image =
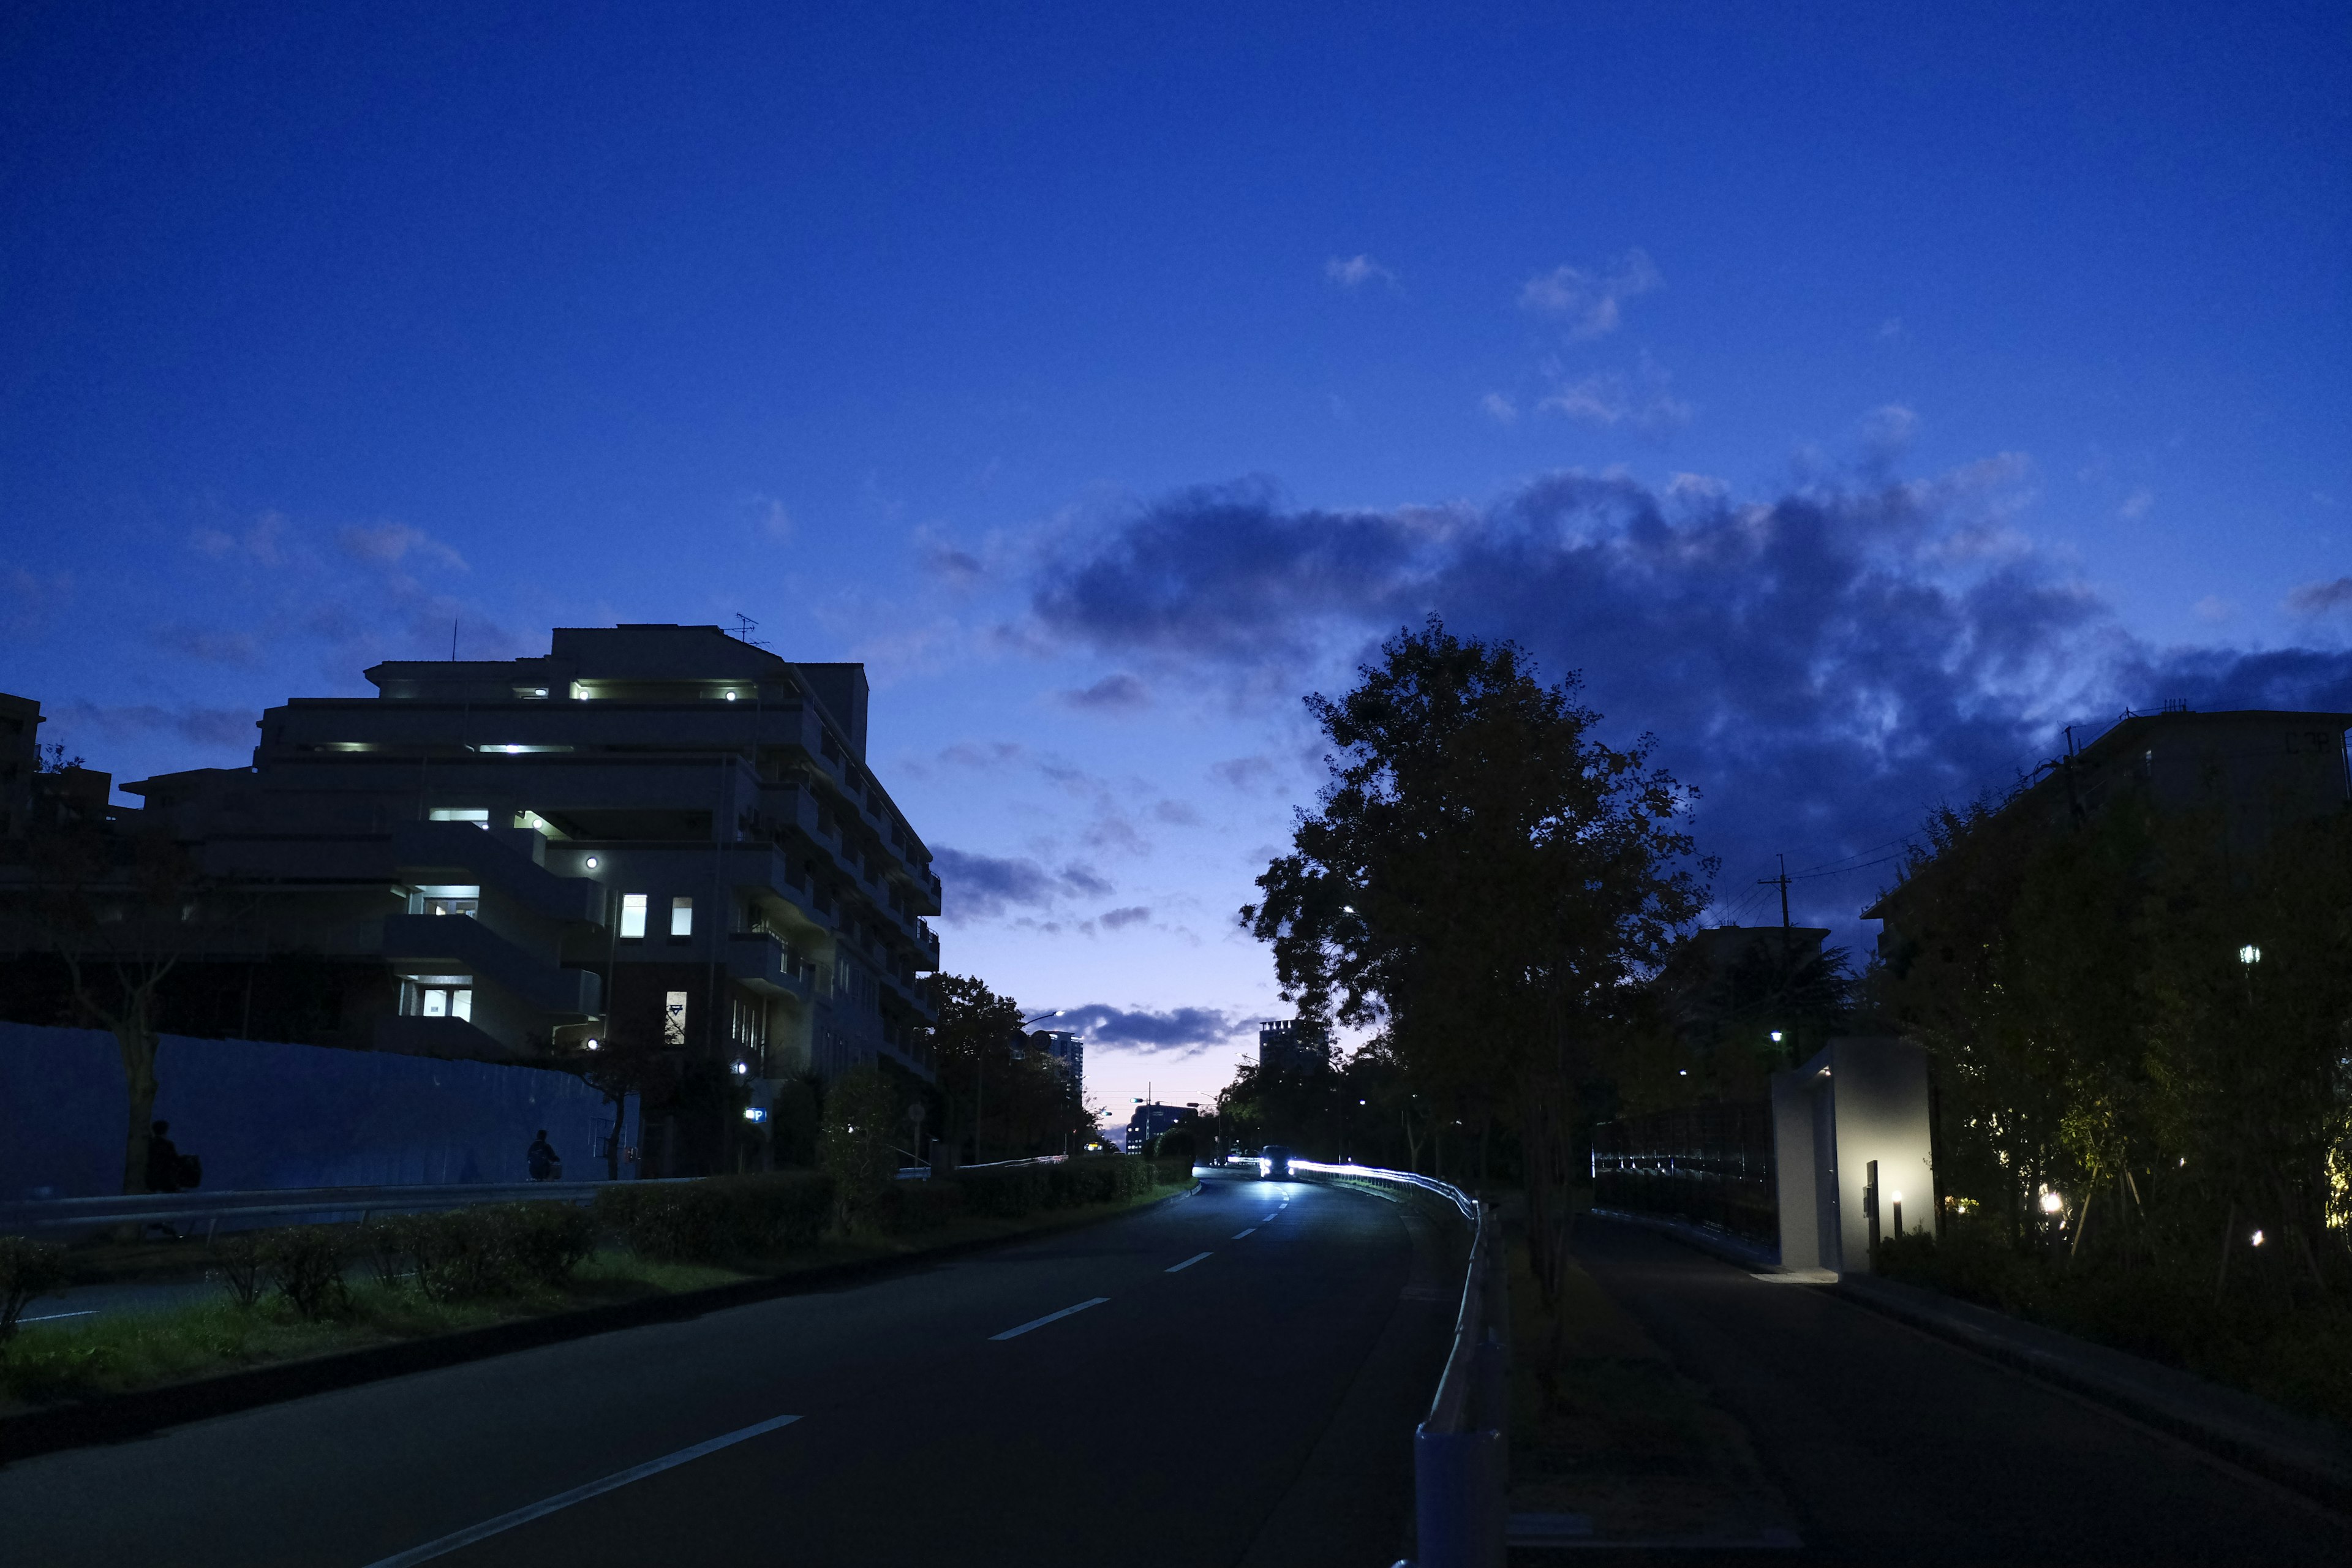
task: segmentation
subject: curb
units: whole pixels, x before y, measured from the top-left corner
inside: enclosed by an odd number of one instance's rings
[[[2326,1424],[2295,1415],[2257,1397],[2169,1367],[1922,1289],[1867,1276],[1846,1275],[1830,1289],[1841,1299],[1874,1311],[2139,1421],[2331,1507],[2352,1511],[2352,1448]]]
[[[1777,1247],[1769,1249],[1747,1243],[1727,1234],[1679,1220],[1606,1208],[1595,1208],[1588,1212],[1594,1217],[1635,1225],[1663,1234],[1742,1268],[1759,1272],[1783,1273]]]
[[[1142,1204],[1053,1226],[956,1242],[908,1253],[852,1261],[688,1291],[564,1311],[433,1337],[396,1342],[0,1415],[0,1465],[52,1452],[146,1436],[161,1429],[311,1395],[627,1329],[676,1321],[847,1283],[874,1280],[941,1261],[1104,1223],[1201,1191],[1196,1182]]]

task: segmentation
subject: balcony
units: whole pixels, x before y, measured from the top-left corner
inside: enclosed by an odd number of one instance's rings
[[[393,858],[402,875],[414,881],[475,881],[496,888],[539,914],[565,922],[599,923],[604,919],[604,889],[593,879],[559,877],[540,866],[508,839],[535,837],[526,831],[504,833],[481,828],[466,822],[420,822],[399,825],[393,832]],[[438,874],[450,869],[465,870],[467,877],[452,878]]]
[[[812,998],[813,984],[792,968],[792,953],[779,939],[765,931],[730,932],[726,959],[730,977],[758,991],[793,996],[806,1005]]]
[[[402,915],[387,916],[383,922],[382,954],[396,965],[442,972],[462,972],[502,987],[543,1012],[585,1018],[601,1012],[601,979],[593,971],[563,968],[524,951],[467,916]]]

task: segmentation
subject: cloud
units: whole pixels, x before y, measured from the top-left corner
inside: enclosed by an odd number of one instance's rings
[[[1210,772],[1223,783],[1239,791],[1251,793],[1274,782],[1277,770],[1272,760],[1261,755],[1253,755],[1221,761],[1212,765]]]
[[[1129,711],[1151,706],[1150,693],[1142,682],[1132,675],[1121,672],[1107,676],[1087,687],[1061,692],[1058,699],[1066,705],[1078,710],[1095,711]]]
[[[1874,410],[1862,420],[1861,431],[1866,460],[1882,466],[1892,465],[1908,451],[1918,426],[1918,416],[1913,410],[1902,405],[1889,404]]]
[[[1189,804],[1179,800],[1164,798],[1155,804],[1152,814],[1157,820],[1169,825],[1180,826],[1196,826],[1201,825],[1202,819],[1197,810]]]
[[[1342,289],[1354,290],[1365,283],[1377,280],[1394,289],[1400,285],[1396,274],[1368,255],[1360,254],[1349,258],[1331,258],[1325,262],[1324,272],[1328,279]]]
[[[1483,506],[1348,510],[1288,507],[1262,482],[1189,489],[1061,540],[1037,570],[1031,602],[1037,637],[1102,658],[1150,658],[1255,691],[1295,691],[1352,663],[1373,641],[1438,611],[1457,632],[1517,638],[1552,679],[1578,669],[1616,742],[1654,731],[1661,762],[1704,792],[1696,824],[1704,847],[1769,868],[1774,850],[1823,860],[1914,828],[1930,805],[2005,785],[2048,756],[2055,727],[2182,697],[2198,706],[2352,707],[2352,651],[2154,647],[2125,630],[2106,601],[2034,549],[2015,521],[2032,497],[2032,465],[2005,454],[1915,479],[1870,473],[1819,479],[1768,500],[1740,500],[1715,482],[1675,482],[1662,493],[1622,474],[1547,473]],[[1873,889],[1832,880],[1810,885],[1821,913],[1848,922]],[[1274,780],[1274,763],[1247,756],[1213,764],[1211,775],[1239,790]],[[2352,604],[2352,582],[2306,584],[2293,601],[2311,614]]]
[[[789,540],[794,532],[794,519],[781,500],[765,495],[753,495],[747,500],[754,528],[768,539],[780,542]]]
[[[243,668],[257,668],[260,663],[257,641],[246,632],[208,630],[183,626],[168,626],[155,628],[149,636],[155,646],[195,661]]]
[[[345,552],[357,559],[383,565],[402,564],[412,555],[461,572],[470,569],[456,550],[434,539],[424,531],[405,523],[391,522],[371,527],[347,525],[337,530],[337,542]]]
[[[2146,487],[2138,487],[2132,490],[2117,507],[2116,515],[2121,520],[2137,521],[2145,517],[2150,510],[2156,498],[2153,490]]]
[[[1608,268],[1596,274],[1564,265],[1526,280],[1519,293],[1520,307],[1534,313],[1569,320],[1570,339],[1587,340],[1607,335],[1621,324],[1621,302],[1663,286],[1663,278],[1646,253],[1638,248],[1628,251]]]
[[[1671,395],[1669,374],[1645,359],[1640,370],[1632,377],[1621,371],[1601,371],[1558,386],[1537,404],[1538,410],[1557,413],[1578,422],[1604,428],[1624,425],[1645,436],[1662,436],[1688,423],[1694,411],[1690,405]]]
[[[31,640],[44,632],[58,611],[68,605],[72,596],[72,578],[64,573],[44,578],[20,566],[12,566],[0,574],[0,586],[5,586],[5,597],[0,597],[0,635],[14,640]]]
[[[1089,1046],[1122,1048],[1147,1054],[1168,1054],[1189,1057],[1226,1043],[1248,1026],[1249,1019],[1208,1007],[1184,1006],[1163,1012],[1125,1009],[1097,1004],[1065,1010],[1066,1026],[1086,1034]]]
[[[1108,910],[1099,917],[1101,925],[1111,930],[1122,929],[1129,925],[1145,922],[1150,920],[1151,911],[1148,906],[1132,906]]]
[[[1017,906],[1045,908],[1067,896],[1103,898],[1114,891],[1113,885],[1085,865],[1073,863],[1058,872],[1050,871],[1035,860],[1024,858],[1003,858],[970,853],[947,847],[936,847],[933,861],[943,889],[943,919],[953,921],[992,919]]]
[[[1881,344],[1887,344],[1901,341],[1907,335],[1901,317],[1888,317],[1882,321],[1874,335],[1874,341]]]
[[[101,707],[83,700],[68,703],[54,716],[61,731],[93,730],[110,740],[167,732],[204,747],[249,752],[255,743],[257,714],[252,710],[198,707],[169,709],[152,703]]]
[[[2284,606],[2291,613],[2305,616],[2317,616],[2338,610],[2352,609],[2352,576],[2343,576],[2329,582],[2315,581],[2298,585],[2286,595]]]
[[[1518,417],[1518,411],[1514,402],[1505,395],[1490,391],[1483,396],[1479,405],[1482,411],[1497,424],[1507,426],[1516,423]]]
[[[2200,600],[2192,606],[2193,612],[2200,619],[2211,624],[2226,622],[2234,616],[2238,609],[2237,603],[2215,595],[2207,595]]]

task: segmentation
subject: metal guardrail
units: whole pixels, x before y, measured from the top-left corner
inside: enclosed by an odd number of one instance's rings
[[[33,1200],[0,1205],[0,1235],[104,1229],[121,1225],[210,1221],[214,1229],[224,1218],[283,1219],[290,1215],[342,1216],[362,1220],[375,1213],[413,1212],[519,1201],[590,1202],[604,1187],[677,1184],[698,1178],[665,1178],[616,1183],[594,1181],[362,1186],[113,1195],[99,1197]]]
[[[1509,1374],[1506,1247],[1495,1205],[1478,1202],[1452,1185],[1407,1172],[1292,1160],[1292,1171],[1414,1187],[1448,1200],[1473,1228],[1473,1240],[1451,1349],[1429,1412],[1415,1434],[1416,1557],[1407,1568],[1502,1568],[1507,1557]]]

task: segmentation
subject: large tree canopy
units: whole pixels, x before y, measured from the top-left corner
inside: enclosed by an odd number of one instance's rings
[[[1504,1114],[1560,1080],[1578,1045],[1608,1026],[1628,984],[1652,969],[1703,906],[1705,870],[1680,824],[1693,795],[1649,762],[1649,738],[1619,751],[1593,738],[1600,716],[1579,703],[1576,674],[1548,687],[1516,644],[1458,639],[1433,616],[1420,632],[1401,631],[1340,700],[1312,695],[1307,706],[1336,748],[1319,812],[1300,815],[1293,848],[1257,879],[1265,898],[1241,913],[1252,932],[1272,943],[1283,991],[1313,1015],[1383,1027],[1392,1048],[1423,1086],[1477,1115]]]

